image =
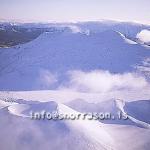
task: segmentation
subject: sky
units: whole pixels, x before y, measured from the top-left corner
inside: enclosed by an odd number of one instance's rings
[[[94,21],[104,19],[113,20],[130,21],[134,21],[143,23],[150,24],[150,0],[0,0],[0,19],[2,20],[6,20],[11,21],[9,20],[28,22],[47,22],[54,21],[58,22],[83,21]]]

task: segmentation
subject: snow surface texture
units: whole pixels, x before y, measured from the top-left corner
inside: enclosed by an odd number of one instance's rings
[[[9,149],[13,150],[18,149],[31,149],[35,148],[41,150],[42,148],[46,149],[62,149],[67,150],[71,149],[100,150],[105,150],[121,149],[125,150],[128,148],[125,146],[130,145],[129,150],[135,150],[133,149],[142,150],[149,150],[149,145],[150,131],[147,125],[150,119],[149,117],[150,101],[140,101],[130,102],[127,103],[122,100],[113,100],[101,102],[97,104],[87,102],[83,100],[75,100],[66,104],[62,104],[57,102],[51,101],[45,102],[41,102],[29,100],[17,99],[13,98],[13,103],[4,102],[10,100],[5,94],[5,100],[1,99],[2,104],[6,103],[5,107],[1,108],[0,111],[1,124],[0,125],[1,132],[0,137],[1,138],[0,145],[2,149]],[[30,120],[29,115],[31,110],[36,112],[38,111],[45,110],[49,112],[56,110],[60,113],[67,114],[71,113],[76,114],[80,112],[100,112],[109,111],[115,114],[118,110],[128,114],[133,117],[126,122],[117,122],[117,120],[109,123],[93,120],[60,120],[54,121],[50,120]],[[146,105],[147,110],[142,109],[134,111],[133,107],[139,107],[139,105],[144,107],[144,109]],[[136,119],[131,112],[133,109],[134,115],[142,116],[143,121]],[[8,138],[11,136],[5,136],[8,134],[15,137],[10,139]],[[144,112],[148,114],[144,120],[145,116]],[[28,92],[25,92],[25,95],[28,95]],[[9,144],[6,143],[10,140]],[[137,140],[139,141],[137,144]],[[122,141],[125,140],[126,142]],[[36,93],[33,94],[36,95]]]
[[[36,39],[28,43],[10,48],[0,48],[0,55],[0,140],[0,149],[5,150],[14,150],[18,149],[23,150],[30,150],[34,149],[39,150],[118,150],[149,150],[150,144],[150,66],[149,60],[150,58],[150,48],[147,43],[141,42],[141,33],[146,30],[150,30],[150,27],[145,25],[107,21],[95,22],[59,24],[46,24],[45,27],[54,27],[53,32],[47,32],[41,35]],[[33,120],[29,119],[30,111],[42,111],[40,110],[51,111],[56,111],[59,113],[75,113],[75,114],[87,112],[109,112],[116,117],[119,113],[129,118],[126,120],[77,120],[73,121],[69,120],[52,121],[44,120]],[[41,26],[41,24],[37,25],[31,24],[24,24],[25,27],[32,26]]]

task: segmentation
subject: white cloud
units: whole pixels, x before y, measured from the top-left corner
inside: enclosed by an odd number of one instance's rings
[[[52,74],[50,71],[46,70],[41,70],[39,74],[39,76],[37,80],[37,84],[41,87],[44,88],[48,88],[52,86],[56,83],[57,83],[58,79],[57,81],[57,75],[56,74]]]
[[[129,73],[118,74],[110,73],[109,71],[99,70],[92,71],[88,72],[85,72],[81,70],[78,70],[68,71],[66,76],[62,83],[57,74],[53,74],[49,71],[47,70],[43,70],[40,72],[40,76],[38,79],[38,87],[39,85],[41,89],[56,89],[56,91],[60,92],[59,94],[54,92],[52,95],[52,93],[47,97],[53,97],[53,99],[57,99],[60,101],[66,101],[75,99],[80,98],[90,99],[90,101],[95,101],[106,100],[114,98],[118,98],[131,100],[144,99],[148,99],[149,97],[150,86],[149,82],[145,79],[145,77],[140,74],[131,72]]]
[[[137,34],[137,38],[142,42],[145,43],[149,43],[150,41],[150,30],[142,30],[141,32]]]
[[[79,71],[75,71],[69,72],[70,78],[70,80],[68,84],[69,87],[78,91],[95,92],[109,92],[121,90],[137,90],[145,88],[149,86],[149,85],[145,78],[135,73],[114,74],[113,74],[107,71],[96,70],[96,71],[87,72]]]

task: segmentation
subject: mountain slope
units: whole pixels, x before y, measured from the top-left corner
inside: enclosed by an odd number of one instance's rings
[[[115,31],[108,30],[104,32],[91,34],[89,35],[82,33],[74,33],[66,31],[59,33],[51,33],[47,32],[43,34],[39,37],[33,41],[23,45],[17,46],[13,48],[4,49],[0,49],[0,90],[21,90],[42,89],[41,85],[38,85],[37,81],[38,81],[40,77],[40,73],[44,70],[50,71],[53,74],[57,74],[59,78],[59,84],[66,78],[66,72],[72,70],[84,70],[86,71],[99,69],[108,70],[115,73],[121,73],[134,70],[134,66],[141,63],[144,59],[150,56],[150,52],[149,49],[144,47],[139,44],[131,44],[127,43],[125,38],[119,33]],[[21,85],[21,81],[25,81]],[[53,88],[57,86],[56,84]]]

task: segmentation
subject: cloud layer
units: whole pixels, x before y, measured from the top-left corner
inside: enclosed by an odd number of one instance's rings
[[[114,98],[119,98],[126,99],[130,100],[145,99],[149,98],[150,84],[148,80],[142,75],[138,73],[133,72],[125,73],[112,73],[108,71],[104,70],[95,70],[87,72],[80,70],[76,70],[68,71],[65,76],[63,75],[61,76],[56,73],[55,75],[47,70],[45,70],[41,72],[40,77],[38,80],[39,85],[42,89],[46,89],[49,88],[50,90],[61,91],[65,93],[59,97],[55,95],[57,98],[55,99],[64,99],[68,101],[69,100],[84,97],[83,93],[86,94],[91,95],[91,100],[94,98],[94,101],[105,100],[111,99]],[[93,97],[94,94],[96,97]],[[70,98],[70,94],[72,95]],[[51,94],[50,97],[52,96]]]
[[[39,75],[36,81],[36,86],[40,87],[44,89],[46,88],[50,88],[54,86],[58,81],[57,75],[52,73],[48,70],[41,70],[39,73]]]
[[[94,92],[108,92],[120,90],[125,90],[125,89],[129,90],[133,90],[142,89],[148,86],[149,86],[148,83],[145,78],[135,73],[114,74],[113,74],[108,71],[97,70],[95,71],[87,72],[79,71],[75,71],[69,72],[70,80],[68,85],[69,87],[79,91]]]

